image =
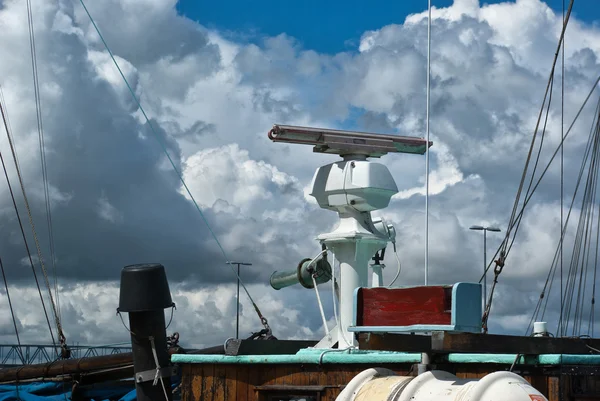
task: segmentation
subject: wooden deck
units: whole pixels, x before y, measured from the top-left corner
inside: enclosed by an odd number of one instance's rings
[[[369,367],[363,364],[355,365],[312,365],[290,364],[261,364],[257,365],[245,364],[182,364],[182,401],[287,401],[301,399],[308,401],[334,401],[345,385],[356,375]],[[600,401],[600,378],[594,370],[583,371],[576,367],[562,367],[562,372],[548,367],[536,367],[514,372],[520,374],[551,401]],[[438,366],[438,369],[449,371],[461,378],[480,378],[489,373],[499,370],[506,370],[506,365],[480,364],[453,364],[446,366]],[[380,366],[390,369],[401,375],[409,375],[414,374],[413,364],[381,364]]]

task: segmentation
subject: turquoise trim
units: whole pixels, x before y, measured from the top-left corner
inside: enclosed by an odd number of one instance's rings
[[[574,354],[575,355],[565,354],[545,354],[541,355],[534,355],[520,356],[518,364],[535,365],[600,365],[600,355]],[[516,354],[449,354],[444,358],[447,362],[454,363],[489,363],[512,364],[516,358]]]
[[[402,353],[381,351],[347,350],[315,349],[303,349],[296,354],[288,355],[248,355],[240,356],[176,354],[172,355],[171,360],[174,363],[192,363],[241,364],[295,364],[299,363],[308,364],[360,364],[419,363],[421,360],[421,353]]]
[[[204,364],[337,364],[366,364],[375,365],[388,364],[419,363],[421,359],[421,353],[410,353],[358,350],[337,350],[308,348],[301,350],[296,354],[284,355],[247,355],[243,356],[174,354],[171,358],[172,363]],[[517,364],[534,365],[600,365],[600,355],[573,355],[547,354],[545,355],[520,357]],[[496,364],[511,365],[516,358],[515,354],[456,354],[440,355],[441,362],[464,364]]]

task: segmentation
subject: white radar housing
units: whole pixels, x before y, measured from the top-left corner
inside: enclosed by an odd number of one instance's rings
[[[343,212],[353,209],[359,212],[367,212],[382,209],[388,206],[392,196],[398,192],[397,186],[388,168],[383,164],[359,160],[337,162],[320,167],[316,172],[313,178],[311,195],[316,199],[321,208]]]

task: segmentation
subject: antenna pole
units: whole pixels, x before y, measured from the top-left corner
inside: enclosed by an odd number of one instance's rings
[[[431,43],[431,0],[428,0],[428,24],[427,39],[428,43],[427,52],[427,78],[426,101],[426,136],[427,144],[429,144],[430,138],[430,129],[429,125],[430,119],[430,73]],[[425,205],[425,285],[428,285],[428,281],[429,265],[428,267],[429,255],[429,146],[426,144],[426,182]]]

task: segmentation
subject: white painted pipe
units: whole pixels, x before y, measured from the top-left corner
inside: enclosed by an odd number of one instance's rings
[[[465,401],[548,401],[546,397],[534,388],[522,377],[513,373],[502,371],[491,373],[480,379],[461,379],[450,373],[442,371],[430,371],[415,377],[397,376],[389,370],[380,368],[372,368],[362,372],[354,378],[338,396],[336,401]]]
[[[372,268],[372,283],[371,287],[375,288],[379,287],[383,287],[383,269],[384,265],[379,264],[375,264],[371,266]]]

